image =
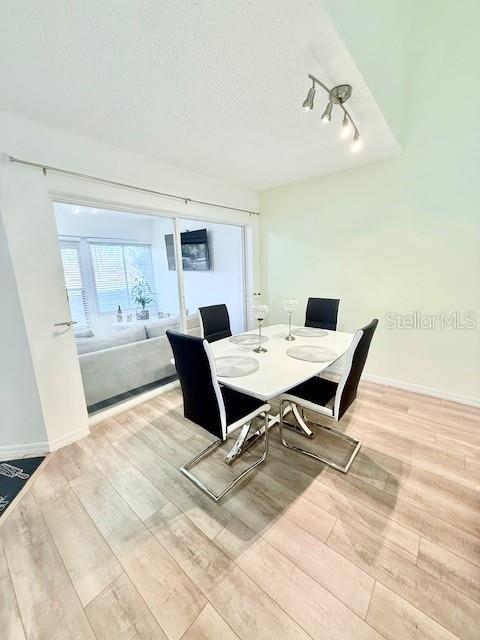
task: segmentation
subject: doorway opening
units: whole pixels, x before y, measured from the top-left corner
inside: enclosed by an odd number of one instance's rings
[[[198,307],[221,303],[227,304],[234,333],[245,329],[245,265],[244,228],[236,225],[122,211],[55,201],[54,207],[68,299],[88,411],[93,414],[177,379],[166,331],[170,329],[196,335],[201,333]]]

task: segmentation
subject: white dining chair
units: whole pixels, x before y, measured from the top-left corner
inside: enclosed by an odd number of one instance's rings
[[[231,489],[266,459],[268,451],[269,426],[268,421],[269,404],[248,395],[220,385],[217,378],[214,360],[210,346],[206,339],[175,332],[168,330],[167,336],[171,345],[183,395],[185,417],[217,437],[215,441],[201,451],[181,467],[182,473],[211,498],[217,502]],[[226,460],[227,464],[236,459],[246,441],[255,419],[261,415],[264,424],[257,431],[264,440],[264,453],[218,494],[214,493],[205,483],[189,470],[207,454],[224,443],[229,435],[237,429],[241,430],[236,443]]]
[[[358,386],[365,364],[372,339],[378,323],[378,319],[373,319],[369,324],[357,331],[346,356],[346,367],[340,378],[338,383],[321,377],[314,377],[301,384],[296,386],[280,396],[279,421],[279,431],[282,444],[288,448],[316,459],[342,472],[347,473],[361,446],[361,442],[337,429],[320,424],[306,419],[304,413],[305,409],[330,418],[338,422],[355,400]],[[321,430],[328,431],[351,445],[352,451],[345,465],[339,464],[331,459],[289,443],[285,437],[285,416],[289,411],[290,407],[301,429],[293,429],[307,437],[314,437],[315,433],[309,428],[314,425]]]

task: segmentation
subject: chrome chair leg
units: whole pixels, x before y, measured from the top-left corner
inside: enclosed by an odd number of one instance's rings
[[[241,427],[240,433],[234,445],[225,457],[224,459],[227,464],[232,464],[241,454],[243,452],[252,423],[252,420]]]
[[[351,437],[336,429],[322,425],[316,424],[317,428],[333,433],[353,446],[353,450],[346,464],[342,466],[332,460],[319,455],[312,452],[290,444],[284,439],[284,429],[283,404],[290,402],[284,399],[280,404],[279,434],[282,443],[285,447],[313,458],[322,462],[335,469],[344,473],[347,473],[357,454],[361,447],[361,442]]]
[[[314,437],[315,433],[309,428],[304,418],[303,411],[301,412],[298,406],[292,403],[291,404],[291,411],[297,423],[293,423],[284,419],[283,425],[284,427],[293,431],[310,439]]]
[[[268,453],[269,438],[268,419],[268,414],[265,412],[264,421],[264,450],[262,456],[240,474],[219,494],[213,493],[200,479],[190,472],[191,467],[204,456],[219,446],[224,442],[220,439],[216,440],[181,467],[181,472],[187,477],[200,489],[216,502],[217,502],[246,476],[258,466],[264,462]],[[245,428],[246,424],[241,430]]]

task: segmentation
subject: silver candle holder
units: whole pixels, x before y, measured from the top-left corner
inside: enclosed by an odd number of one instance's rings
[[[262,335],[261,331],[263,323],[268,314],[269,310],[269,306],[262,304],[258,304],[253,307],[254,316],[258,324],[258,338],[259,342],[257,347],[252,350],[256,353],[265,353],[269,351],[262,346]]]
[[[286,341],[291,341],[295,340],[295,336],[292,335],[291,330],[291,324],[292,316],[293,312],[297,309],[298,305],[298,300],[294,298],[285,298],[283,301],[283,306],[284,310],[288,312],[288,335],[284,337]]]

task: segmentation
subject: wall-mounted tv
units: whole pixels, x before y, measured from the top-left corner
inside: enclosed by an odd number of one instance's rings
[[[181,238],[183,270],[187,271],[206,271],[210,270],[210,263],[208,239],[206,228],[193,231],[187,231],[180,234]],[[173,234],[167,234],[165,238],[168,266],[169,270],[176,270],[174,242]]]

